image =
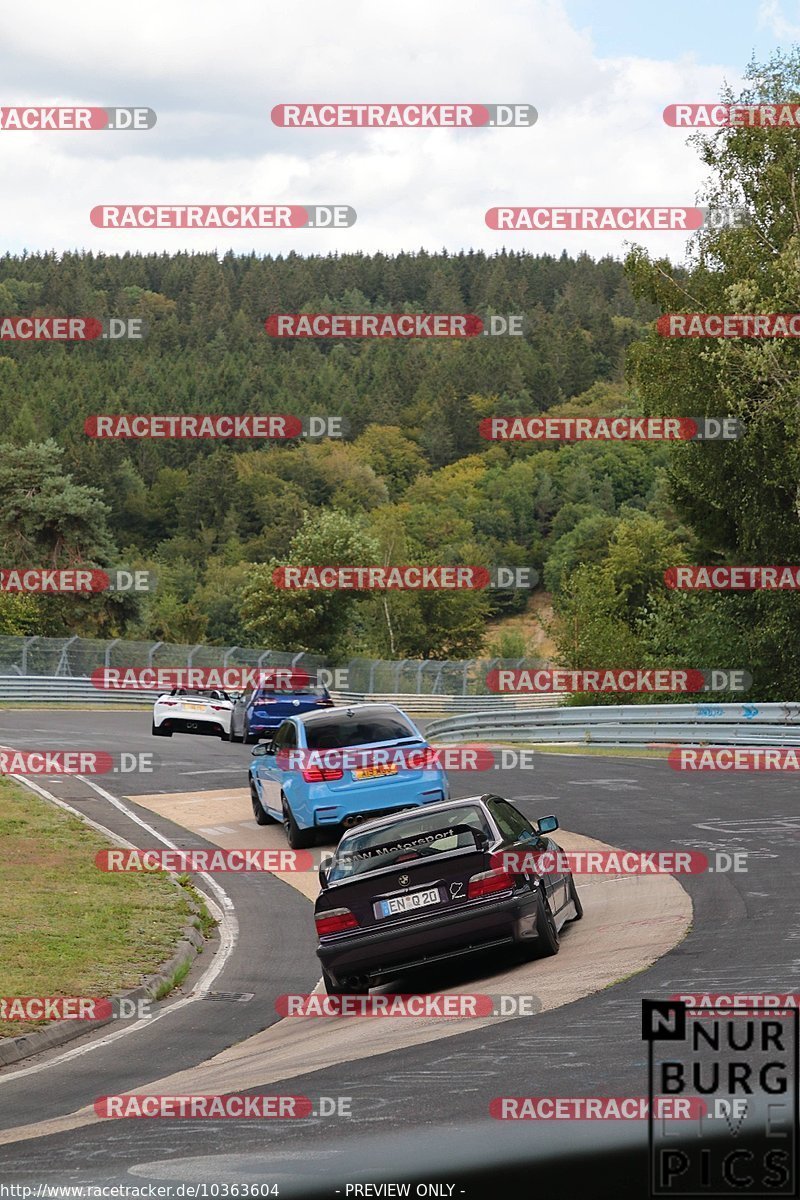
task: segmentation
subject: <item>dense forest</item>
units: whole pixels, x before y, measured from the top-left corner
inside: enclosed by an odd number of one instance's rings
[[[402,659],[534,654],[517,619],[539,599],[554,663],[569,667],[734,667],[752,672],[754,699],[787,699],[800,692],[800,637],[792,592],[675,592],[664,585],[664,571],[680,563],[794,563],[800,561],[800,411],[796,341],[665,339],[654,328],[660,312],[794,312],[800,283],[800,226],[794,198],[800,143],[780,130],[730,128],[696,140],[711,176],[704,202],[747,207],[747,227],[701,229],[682,269],[634,248],[625,261],[499,253],[300,256],[34,254],[0,259],[0,313],[144,318],[145,339],[61,344],[5,342],[0,347],[0,533],[4,566],[91,564],[150,568],[159,586],[146,596],[50,597],[0,594],[0,633],[77,634],[312,650],[337,663],[358,655]],[[541,580],[536,593],[514,591],[341,593],[280,590],[271,581],[276,564],[515,564],[535,568]],[[478,425],[487,415],[549,414],[735,416],[744,427],[742,440],[725,443],[507,443],[482,440]],[[264,332],[269,314],[300,311],[525,314],[524,336],[442,340],[279,340]],[[286,442],[92,439],[83,432],[86,417],[109,413],[337,415],[346,421],[346,437]],[[752,70],[740,103],[800,94],[800,60],[777,60]]]

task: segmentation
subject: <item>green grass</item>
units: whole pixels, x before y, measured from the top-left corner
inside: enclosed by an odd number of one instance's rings
[[[165,873],[103,872],[94,865],[95,854],[110,845],[98,832],[15,783],[0,778],[0,996],[107,996],[139,984],[173,953],[185,925],[197,907],[191,895],[174,884]],[[0,1037],[17,1036],[44,1022],[0,1021]],[[207,924],[201,914],[197,925],[204,931]]]

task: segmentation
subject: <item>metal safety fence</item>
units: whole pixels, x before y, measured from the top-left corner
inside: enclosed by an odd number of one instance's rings
[[[438,742],[494,739],[508,742],[592,744],[600,746],[643,746],[655,744],[771,746],[800,746],[800,702],[755,704],[662,704],[607,706],[543,707],[531,712],[483,710],[434,721],[427,726],[427,735]]]
[[[287,667],[310,672],[335,669],[323,656],[306,652],[234,646],[197,645],[111,639],[60,638],[0,636],[0,676],[60,679],[85,679],[101,668],[207,667],[212,668],[248,667],[261,668]],[[483,697],[489,706],[498,699],[488,689],[485,679],[491,670],[535,665],[529,661],[496,658],[440,661],[416,659],[384,660],[356,657],[334,665],[344,682],[335,684],[338,691],[371,696],[380,695],[452,698]]]

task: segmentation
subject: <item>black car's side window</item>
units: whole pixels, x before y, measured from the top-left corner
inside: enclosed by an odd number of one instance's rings
[[[516,840],[524,836],[537,836],[532,826],[521,814],[505,801],[499,800],[490,800],[487,805],[504,838]]]

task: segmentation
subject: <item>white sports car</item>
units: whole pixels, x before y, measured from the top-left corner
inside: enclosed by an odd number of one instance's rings
[[[157,736],[171,737],[174,731],[194,734],[207,734],[224,738],[229,737],[234,700],[228,693],[219,689],[200,689],[177,687],[170,692],[162,694],[154,703],[152,726],[152,735]]]

